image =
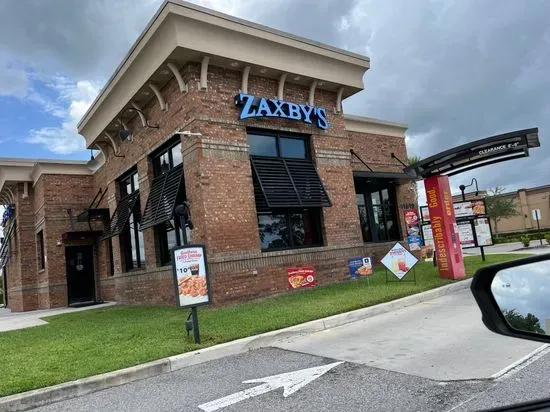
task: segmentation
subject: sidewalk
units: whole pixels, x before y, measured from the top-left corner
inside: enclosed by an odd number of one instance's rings
[[[66,313],[80,312],[86,310],[97,309],[116,305],[116,302],[105,303],[77,308],[61,308],[55,309],[39,310],[28,312],[11,312],[11,310],[6,308],[0,308],[0,332],[4,332],[14,330],[44,325],[48,323],[48,322],[42,319],[49,316],[59,315]]]
[[[541,248],[539,240],[535,241],[531,241],[530,246],[531,247],[525,248],[521,242],[516,242],[497,244],[492,246],[484,247],[485,254],[500,254],[504,253],[519,254],[525,253],[534,254],[543,254],[550,253],[550,246],[543,239],[543,245]],[[470,249],[463,249],[463,254],[471,256],[480,255],[480,248],[472,248]]]

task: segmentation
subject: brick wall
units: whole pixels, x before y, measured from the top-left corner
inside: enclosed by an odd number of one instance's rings
[[[159,129],[143,128],[137,116],[128,123],[134,139],[121,143],[119,157],[114,157],[109,151],[105,165],[92,176],[44,176],[37,182],[32,200],[21,201],[23,246],[34,257],[25,263],[29,276],[24,280],[36,290],[32,293],[10,296],[14,304],[24,308],[67,305],[64,247],[56,246],[62,233],[70,229],[81,230],[81,225],[71,224],[66,209],[73,209],[75,217],[89,203],[100,188],[107,191],[100,206],[109,208],[112,215],[118,203],[117,178],[137,164],[140,187],[140,204],[144,211],[153,176],[149,155],[172,137],[176,129],[202,133],[201,137],[182,137],[185,186],[194,224],[193,242],[206,244],[212,277],[214,303],[221,304],[284,292],[287,284],[286,267],[305,265],[315,265],[319,285],[347,278],[347,258],[364,255],[379,256],[390,248],[391,244],[363,245],[355,199],[353,170],[362,170],[363,166],[350,157],[349,149],[353,148],[376,170],[400,171],[400,165],[389,156],[392,151],[404,159],[406,155],[404,139],[346,132],[343,115],[332,111],[336,101],[336,92],[317,90],[314,105],[326,108],[330,127],[326,130],[292,120],[271,118],[238,120],[239,110],[233,103],[241,85],[241,72],[210,66],[208,74],[208,90],[198,90],[200,66],[191,63],[181,70],[189,92],[181,93],[174,79],[160,91],[168,105],[168,111],[162,111],[154,98],[144,110],[150,124],[159,124]],[[311,135],[312,158],[333,205],[322,210],[324,247],[295,251],[261,253],[247,142],[247,127]],[[133,304],[174,304],[174,290],[170,267],[160,267],[152,228],[144,230],[146,266],[138,271],[124,273],[119,236],[112,238],[114,275],[111,275],[108,241],[100,241],[96,243],[95,254],[99,298]],[[257,96],[277,97],[278,80],[250,76],[248,92]],[[298,103],[308,103],[309,87],[287,82],[283,99]],[[47,261],[45,270],[37,274],[36,231],[43,229],[45,237]],[[404,186],[398,189],[398,203],[408,202],[411,198]]]
[[[160,91],[169,106],[169,111],[162,112],[154,100],[144,109],[150,124],[159,124],[159,129],[143,129],[136,118],[129,124],[134,136],[134,141],[122,143],[120,153],[125,159],[109,157],[106,164],[95,175],[96,186],[109,187],[109,195],[103,202],[113,213],[116,206],[116,179],[134,165],[138,165],[141,205],[144,210],[152,176],[148,155],[171,137],[174,131],[179,129],[202,133],[202,137],[182,137],[185,185],[194,223],[193,242],[206,244],[212,276],[215,302],[220,304],[286,291],[286,267],[309,264],[316,266],[319,285],[347,278],[347,258],[367,254],[381,255],[390,248],[391,244],[363,245],[361,237],[352,172],[363,168],[349,156],[352,147],[379,170],[401,171],[400,166],[390,156],[391,152],[406,158],[404,139],[346,132],[342,114],[333,113],[337,93],[317,90],[314,105],[326,108],[330,126],[326,131],[306,124],[284,119],[254,119],[238,120],[239,109],[235,107],[233,98],[240,90],[241,72],[210,66],[208,74],[208,89],[204,91],[197,88],[200,72],[199,66],[191,64],[181,70],[189,89],[187,93],[181,94],[175,81],[170,82]],[[323,209],[323,230],[325,246],[314,251],[261,253],[252,183],[252,173],[248,156],[246,127],[310,134],[313,159],[331,200],[332,207]],[[144,231],[146,268],[142,271],[123,273],[118,236],[113,238],[115,274],[112,278],[106,274],[107,263],[100,270],[100,289],[105,298],[114,297],[124,303],[173,303],[173,284],[169,267],[159,267],[152,228]],[[276,97],[278,81],[250,75],[248,92],[257,96]],[[284,99],[298,103],[308,103],[309,87],[286,83]],[[405,190],[398,189],[398,202],[410,200]],[[237,262],[247,268],[236,267]]]

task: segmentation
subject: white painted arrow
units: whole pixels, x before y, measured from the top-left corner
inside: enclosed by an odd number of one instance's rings
[[[266,377],[262,378],[243,381],[243,383],[262,383],[264,384],[238,392],[234,394],[197,406],[205,412],[213,412],[225,407],[256,396],[284,387],[283,397],[287,397],[330,370],[344,362],[340,361],[325,365]]]

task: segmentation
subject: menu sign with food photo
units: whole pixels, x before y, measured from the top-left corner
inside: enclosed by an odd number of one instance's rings
[[[454,204],[455,218],[478,216],[486,214],[485,200],[473,200],[471,201],[455,202]]]
[[[397,277],[401,280],[418,261],[412,254],[399,243],[396,243],[392,249],[385,255],[381,261],[387,269],[393,273]]]
[[[189,245],[173,249],[172,251],[173,273],[176,290],[177,304],[181,307],[189,307],[198,306],[210,303],[210,290],[207,269],[205,248],[201,245]]]
[[[372,261],[371,257],[360,257],[348,259],[348,263],[349,273],[352,278],[358,278],[361,276],[371,276],[373,273]]]
[[[315,286],[315,267],[300,267],[296,268],[287,268],[288,280],[288,289],[294,289],[306,287],[311,287]]]

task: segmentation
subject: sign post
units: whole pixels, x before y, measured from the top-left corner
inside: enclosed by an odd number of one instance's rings
[[[462,253],[452,200],[448,176],[433,176],[425,179],[425,186],[429,212],[435,247],[437,264],[439,271],[441,277],[455,280],[465,278],[466,276]]]
[[[533,209],[532,212],[532,216],[533,220],[536,220],[537,224],[537,228],[540,232],[540,220],[542,216],[541,215],[540,209]],[[541,246],[543,246],[543,242],[541,237],[540,242]]]
[[[202,245],[186,245],[172,249],[172,261],[174,282],[177,306],[184,308],[191,308],[194,337],[195,343],[200,344],[200,338],[197,308],[199,306],[209,304],[211,300],[211,291],[208,273],[205,247]]]

